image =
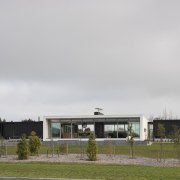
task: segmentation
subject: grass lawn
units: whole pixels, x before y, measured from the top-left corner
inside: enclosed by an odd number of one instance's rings
[[[153,158],[157,158],[158,151],[160,150],[160,144],[158,143],[154,143],[150,146],[142,145],[135,145],[134,148],[134,152],[135,156],[140,156]],[[174,144],[172,143],[165,143],[163,144],[164,154],[164,158],[176,158],[176,154],[174,152]],[[113,147],[115,154],[127,155],[130,155],[130,149],[129,145],[116,145]],[[80,154],[83,149],[84,153],[86,150],[86,146],[82,146],[82,148],[78,145],[69,145],[68,148],[68,152],[71,153]],[[99,146],[98,147],[98,153],[101,154],[106,154],[108,150],[108,147],[103,145]],[[42,154],[46,154],[47,152],[47,150],[49,150],[48,152],[51,153],[51,149],[53,149],[49,146],[41,146],[40,152],[38,153]],[[9,155],[16,154],[16,146],[8,146],[7,148],[7,152]],[[54,151],[56,154],[57,150],[56,152],[57,147],[55,145],[55,151]]]
[[[80,164],[58,163],[25,163],[0,163],[0,176],[8,177],[12,176],[19,177],[38,177],[49,178],[47,177],[56,178],[63,178],[96,179],[109,179],[107,180],[116,179],[122,179],[129,180],[133,179],[144,180],[148,179],[156,180],[154,179],[171,180],[176,180],[180,179],[180,168],[150,167],[145,166],[123,165],[114,165],[92,164]]]

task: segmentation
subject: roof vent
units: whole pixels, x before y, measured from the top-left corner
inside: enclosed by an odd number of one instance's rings
[[[94,112],[94,115],[105,115],[103,113],[99,112]]]
[[[100,111],[104,110],[100,108],[95,108],[96,112],[95,110],[94,115],[105,115],[101,112]]]

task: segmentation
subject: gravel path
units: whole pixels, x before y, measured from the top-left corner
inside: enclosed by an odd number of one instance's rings
[[[98,154],[98,160],[96,161],[88,161],[86,155],[76,154],[69,154],[67,155],[59,155],[59,157],[56,155],[47,157],[46,155],[32,156],[30,156],[28,160],[17,160],[17,155],[8,155],[8,157],[7,158],[3,157],[0,158],[0,162],[15,162],[13,163],[22,162],[54,162],[58,163],[62,162],[75,163],[88,163],[114,164],[127,164],[140,165],[151,166],[170,167],[180,167],[180,163],[178,160],[174,159],[166,159],[161,161],[163,162],[159,162],[155,159],[142,157],[136,157],[133,159],[128,156],[124,155],[111,155]]]

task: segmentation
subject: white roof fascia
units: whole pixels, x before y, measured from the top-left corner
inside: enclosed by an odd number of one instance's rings
[[[96,118],[96,119],[100,118],[98,119],[111,118],[134,118],[139,117],[143,117],[145,116],[138,114],[140,115],[135,114],[133,115],[83,115],[67,116],[44,116],[44,119],[84,119],[82,118],[87,119],[85,118],[89,119],[93,119]]]

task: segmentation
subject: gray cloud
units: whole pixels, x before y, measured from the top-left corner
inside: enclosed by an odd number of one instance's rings
[[[92,107],[99,105],[105,107],[107,113],[138,113],[159,115],[165,107],[179,115],[178,109],[180,94],[180,86],[178,82],[179,72],[179,61],[180,53],[179,48],[180,44],[179,1],[170,2],[161,0],[157,1],[79,1],[68,0],[70,1],[1,1],[0,4],[0,76],[0,93],[1,107],[3,116],[21,118],[28,114],[34,116],[48,114],[52,113],[56,114],[67,113],[92,113]],[[14,113],[10,116],[8,115],[12,108]]]

